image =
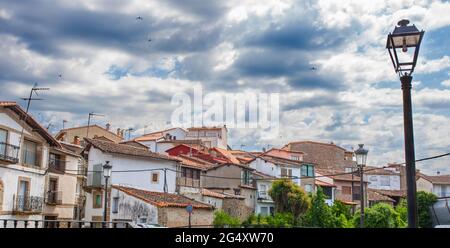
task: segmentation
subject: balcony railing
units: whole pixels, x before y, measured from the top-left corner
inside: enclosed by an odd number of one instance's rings
[[[263,200],[271,200],[270,195],[269,197],[268,191],[259,191],[257,192],[258,196],[258,199]]]
[[[20,147],[18,146],[12,145],[4,142],[0,142],[0,160],[3,160],[14,163],[18,163],[19,161],[19,153]]]
[[[87,176],[87,169],[84,165],[83,163],[79,163],[77,169],[77,175],[80,176]]]
[[[112,221],[108,222],[98,221],[89,221],[67,220],[28,220],[6,219],[0,219],[0,228],[133,228],[132,223],[127,221]]]
[[[45,203],[49,205],[61,205],[62,203],[62,192],[60,191],[48,191],[46,194]]]
[[[186,177],[178,177],[177,180],[177,184],[178,186],[191,187],[198,188],[202,185],[200,185],[200,181],[199,179],[195,179]]]
[[[93,172],[89,172],[87,176],[87,180],[86,185],[88,187],[103,187],[105,184],[105,180],[103,174],[103,172],[99,171],[95,171]]]
[[[61,159],[49,159],[48,166],[49,166],[49,170],[50,172],[59,173],[64,173],[65,171],[66,165],[66,161]]]
[[[13,210],[14,212],[25,213],[41,213],[43,209],[43,204],[44,200],[43,197],[35,196],[13,195],[14,199],[14,203]]]

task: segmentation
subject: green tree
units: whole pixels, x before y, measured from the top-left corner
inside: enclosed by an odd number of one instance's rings
[[[378,203],[371,207],[365,209],[364,220],[364,227],[373,228],[392,228],[405,227],[406,223],[402,220],[400,215],[391,205],[384,203]],[[353,218],[354,226],[359,226],[360,220],[360,215],[358,211]]]
[[[219,210],[214,213],[214,217],[213,224],[215,227],[238,227],[240,226],[240,222],[238,218],[233,217],[229,215],[222,210]]]
[[[334,216],[330,207],[326,204],[325,200],[325,196],[320,186],[319,188],[318,186],[316,194],[312,195],[312,205],[311,207],[302,218],[302,225],[309,227],[339,227],[337,217]]]
[[[280,180],[275,180],[272,184],[269,194],[273,200],[275,205],[275,211],[278,213],[291,213],[295,220],[309,209],[310,205],[310,200],[308,196],[298,185],[294,184],[291,180],[282,179]]]
[[[400,218],[401,218],[403,222],[407,223],[407,203],[405,199],[401,199],[397,206],[396,205],[395,210],[400,214]]]
[[[419,227],[428,228],[432,227],[432,223],[430,211],[430,207],[437,201],[437,197],[434,194],[425,192],[420,190],[417,194],[418,219],[419,224],[418,222]]]
[[[334,216],[339,217],[341,216],[339,215],[344,215],[344,217],[348,220],[352,218],[351,207],[338,200],[335,200],[331,208],[331,210]]]

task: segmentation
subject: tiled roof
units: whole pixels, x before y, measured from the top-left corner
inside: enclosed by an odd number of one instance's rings
[[[163,133],[161,132],[157,133],[148,134],[138,137],[133,140],[137,141],[152,141],[160,139],[164,137]]]
[[[126,155],[151,158],[168,160],[175,161],[180,161],[174,158],[164,155],[157,153],[152,152],[145,149],[139,148],[133,146],[122,144],[118,144],[110,142],[99,140],[84,138],[87,143],[104,152],[109,153],[119,154]]]
[[[222,199],[224,199],[226,196],[223,194],[210,190],[206,189],[207,188],[202,188],[202,191],[201,192],[203,196],[208,196],[217,198]]]
[[[344,174],[345,172],[344,170],[338,169],[316,169],[316,172],[324,176],[330,177],[334,179],[334,180],[347,181],[351,181],[358,182],[360,181],[360,177],[356,175],[353,175],[353,178],[351,174]],[[368,182],[366,179],[365,182]]]
[[[364,169],[364,174],[371,175],[398,175],[399,177],[400,173],[398,172],[396,172],[388,169],[371,166],[366,166]]]
[[[90,129],[94,127],[95,127],[99,128],[105,132],[109,133],[121,139],[123,139],[122,137],[111,131],[110,131],[103,127],[96,124],[93,124],[89,125],[89,126]],[[87,125],[85,126],[81,126],[68,128],[62,129],[55,135],[55,137],[59,136],[62,133],[70,130],[83,129],[87,128],[88,127]]]
[[[256,170],[252,172],[255,175],[261,177],[261,179],[275,179],[276,177],[269,175],[266,174],[259,171],[256,171]]]
[[[327,187],[336,187],[336,185],[325,182],[318,179],[315,179],[315,185],[317,185]]]
[[[296,160],[293,160],[285,158],[278,157],[271,155],[265,154],[263,154],[259,156],[259,158],[268,162],[270,162],[274,164],[289,166],[300,166],[305,163],[304,162]]]
[[[8,101],[0,101],[0,106],[10,109],[23,119],[26,117],[26,123],[36,132],[40,135],[50,144],[56,147],[57,147],[61,148],[61,144],[49,133],[47,129],[40,125],[38,121],[35,120],[33,116],[32,117],[29,113],[27,114],[16,102]]]
[[[249,171],[253,171],[256,170],[252,168],[247,165],[240,164],[228,163],[221,163],[223,164],[219,164],[212,167],[207,170],[212,170],[225,166],[235,166],[240,167],[244,169],[251,170]]]
[[[434,184],[450,184],[450,175],[440,175],[436,176],[427,176],[428,179]]]
[[[368,199],[369,201],[373,201],[377,202],[379,201],[383,201],[396,202],[393,199],[378,192],[372,189],[368,189]]]
[[[129,195],[156,206],[159,207],[178,207],[183,208],[189,206],[187,205],[192,205],[194,209],[213,209],[213,206],[193,200],[181,195],[173,194],[169,193],[149,191],[125,186],[113,185],[112,187],[121,191]]]
[[[239,164],[240,162],[232,153],[227,150],[216,147],[214,147],[213,150],[217,151],[219,153],[223,156],[227,158],[231,163]]]
[[[405,191],[407,190],[387,190],[375,189],[371,189],[371,190],[386,196],[395,197],[406,197],[407,192]]]
[[[184,166],[188,167],[195,168],[203,170],[206,170],[215,165],[206,161],[205,161],[196,157],[187,156],[187,155],[180,154],[180,155],[173,157],[181,161]]]

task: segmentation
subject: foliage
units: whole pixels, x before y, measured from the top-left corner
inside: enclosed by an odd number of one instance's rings
[[[326,204],[325,200],[325,196],[320,186],[319,188],[318,186],[316,194],[312,196],[312,206],[305,214],[302,219],[302,225],[309,227],[339,227],[339,225],[345,225],[342,223],[338,223],[339,218],[333,215],[331,208]]]
[[[437,197],[434,194],[425,192],[420,190],[417,194],[418,219],[418,223],[419,227],[427,228],[432,227],[432,223],[430,211],[430,207],[437,201]]]
[[[407,201],[405,199],[401,199],[397,206],[396,206],[395,210],[400,214],[400,218],[401,218],[403,222],[407,223]]]
[[[277,213],[273,216],[269,215],[270,216],[257,215],[253,214],[245,221],[243,223],[244,226],[248,226],[269,227],[292,227],[295,223],[295,221],[293,215],[289,213]]]
[[[278,213],[292,213],[294,219],[296,219],[308,210],[311,204],[308,195],[297,185],[290,180],[277,180],[272,183],[272,188],[269,190],[269,194],[273,200],[275,205],[275,211]]]
[[[214,218],[213,225],[216,227],[238,227],[240,226],[240,222],[238,218],[233,217],[229,215],[222,210],[219,210],[214,213]]]
[[[352,218],[351,207],[338,200],[335,200],[331,208],[331,210],[334,216],[339,217],[342,215],[348,220]]]
[[[384,203],[378,203],[371,207],[365,209],[364,220],[364,227],[373,228],[392,228],[405,227],[406,223],[402,220],[400,215],[391,205]],[[359,226],[360,220],[360,215],[358,211],[354,216],[353,221],[355,226]]]

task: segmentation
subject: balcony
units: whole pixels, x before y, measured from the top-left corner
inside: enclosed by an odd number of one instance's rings
[[[13,196],[13,201],[14,205],[13,208],[13,212],[18,213],[42,213],[43,207],[43,201],[44,203],[43,197],[34,196],[14,195]]]
[[[19,153],[20,147],[18,146],[12,145],[4,142],[0,142],[0,160],[3,160],[9,162],[14,163],[14,164],[19,162]]]
[[[96,171],[88,173],[86,185],[86,187],[91,187],[95,188],[102,187],[105,185],[105,179],[102,171]]]
[[[268,191],[258,191],[257,194],[257,199],[259,200],[263,200],[272,201],[271,197],[269,196]]]
[[[60,191],[49,191],[46,193],[45,202],[46,204],[51,205],[61,205],[62,203],[62,192]]]
[[[77,169],[77,175],[79,176],[86,177],[87,175],[87,169],[82,162],[79,162]]]
[[[66,163],[66,161],[62,159],[49,159],[48,166],[49,172],[57,173],[61,174],[65,173]]]

